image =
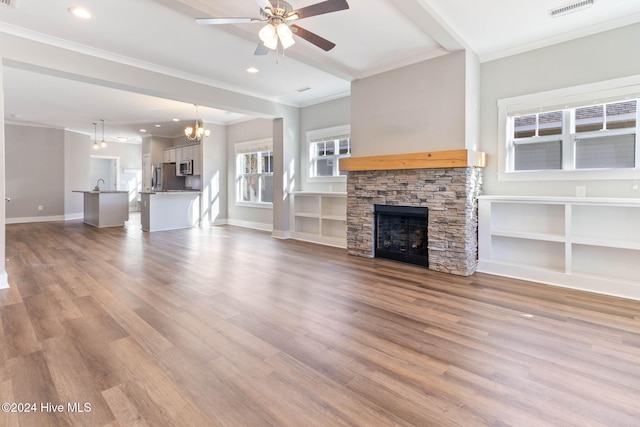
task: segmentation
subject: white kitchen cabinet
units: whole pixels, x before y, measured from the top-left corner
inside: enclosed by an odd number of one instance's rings
[[[186,147],[181,147],[180,152],[181,150],[181,159],[184,160],[193,160],[193,151],[194,146],[184,146]]]
[[[479,196],[479,258],[478,271],[483,272],[636,299],[640,299],[640,281],[637,267],[640,262],[640,199],[489,196]]]
[[[308,241],[337,247],[346,248],[346,193],[328,192],[294,192],[293,197],[292,209],[293,227],[291,234],[293,239]]]
[[[175,163],[176,161],[176,151],[173,147],[169,149],[165,149],[163,152],[163,162],[166,163]]]

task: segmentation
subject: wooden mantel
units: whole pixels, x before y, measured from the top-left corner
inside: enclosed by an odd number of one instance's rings
[[[478,151],[464,149],[456,150],[428,152],[374,156],[344,158],[339,161],[340,171],[394,170],[409,169],[428,169],[443,168],[466,167],[486,167],[486,153]]]

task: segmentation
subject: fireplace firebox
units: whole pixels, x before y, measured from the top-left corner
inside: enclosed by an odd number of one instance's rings
[[[374,205],[375,224],[374,231],[374,237],[375,247],[373,256],[395,260],[428,267],[428,237],[427,232],[428,228],[428,207],[385,205]]]

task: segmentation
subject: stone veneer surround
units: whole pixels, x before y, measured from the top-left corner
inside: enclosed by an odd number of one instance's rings
[[[478,260],[478,245],[477,232],[478,228],[477,199],[481,189],[482,179],[482,169],[477,167],[455,167],[457,168],[389,170],[347,171],[347,249],[349,254],[370,258],[374,256],[374,204],[413,206],[425,206],[429,208],[428,229],[428,247],[429,269],[458,275],[467,276],[475,272]]]

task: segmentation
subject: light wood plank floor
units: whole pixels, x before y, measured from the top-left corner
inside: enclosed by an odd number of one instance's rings
[[[143,234],[137,227],[98,229],[76,222],[7,225],[7,269],[12,287],[0,291],[0,394],[2,402],[36,403],[35,413],[0,413],[0,425],[19,426],[79,425],[94,426],[389,426],[640,426],[640,302],[614,298],[479,274],[466,278],[437,273],[396,262],[349,257],[344,250],[291,241],[276,240],[264,233],[229,226]],[[45,404],[63,405],[63,411],[47,412]],[[82,409],[89,403],[91,412],[69,411],[68,403]]]

